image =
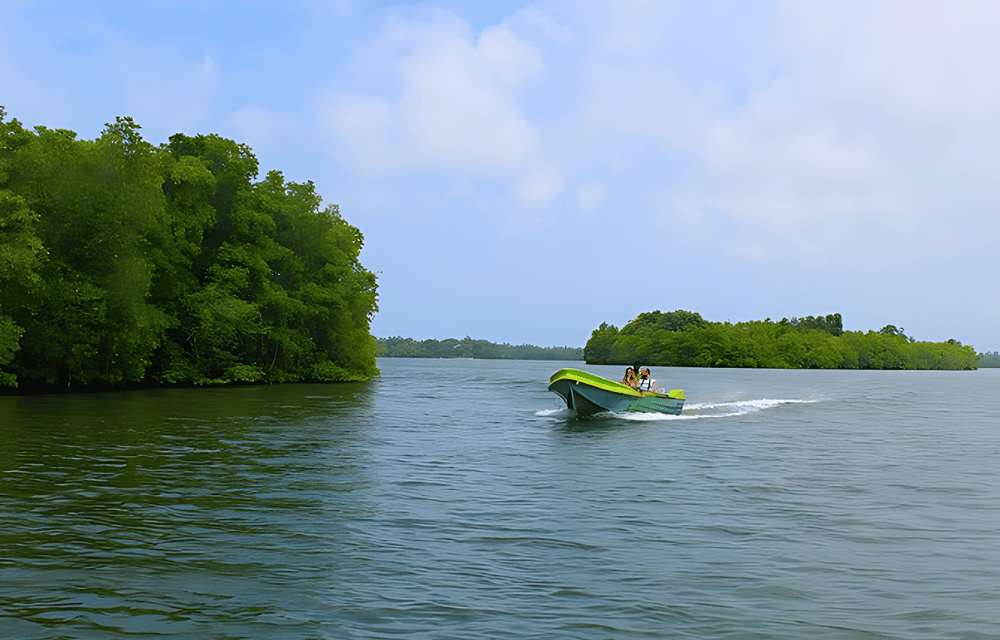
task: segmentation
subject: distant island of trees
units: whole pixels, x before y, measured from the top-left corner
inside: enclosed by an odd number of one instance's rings
[[[287,182],[277,170],[258,180],[258,162],[248,146],[214,135],[176,135],[157,147],[141,139],[138,123],[120,117],[94,141],[78,140],[74,131],[41,127],[26,129],[0,109],[0,387],[18,387],[19,392],[119,389],[132,386],[364,380],[378,374],[375,343],[368,326],[377,308],[376,277],[358,263],[363,235],[342,218],[336,205],[323,207],[312,183]]]
[[[483,340],[475,340],[471,338],[438,340],[432,339],[421,341],[400,337],[376,338],[378,357],[441,358],[505,359],[526,360],[564,360],[583,361],[584,349],[577,347],[542,347],[525,344],[520,345],[498,344]]]
[[[997,354],[978,355],[973,348],[954,340],[938,343],[917,341],[905,335],[902,329],[889,324],[878,331],[844,331],[840,314],[812,317],[730,323],[705,321],[698,313],[679,310],[666,313],[658,311],[643,313],[620,329],[602,322],[585,345],[584,358],[588,364],[625,364],[641,363],[655,366],[850,369],[916,369],[971,370],[1000,360]]]
[[[1000,352],[987,352],[978,354],[978,367],[983,368],[1000,368]]]

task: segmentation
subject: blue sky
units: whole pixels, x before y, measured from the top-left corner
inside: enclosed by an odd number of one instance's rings
[[[997,255],[1000,161],[1000,4],[991,2],[666,0],[497,2],[367,0],[50,2],[0,0],[0,106],[27,126],[65,127],[91,139],[118,115],[132,116],[155,145],[176,133],[216,133],[251,145],[265,171],[278,168],[292,181],[308,181],[366,236],[362,264],[379,274],[380,310],[371,327],[374,335],[421,338],[473,337],[500,342],[582,346],[601,321],[621,326],[642,311],[685,309],[717,322],[843,313],[846,329],[877,329],[891,323],[920,340],[957,339],[982,351],[1000,350]]]

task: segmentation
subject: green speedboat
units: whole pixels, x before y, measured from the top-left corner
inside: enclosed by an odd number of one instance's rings
[[[686,396],[682,390],[672,390],[665,394],[649,391],[641,391],[623,384],[572,368],[566,368],[558,371],[551,376],[548,389],[564,399],[569,409],[575,412],[578,417],[608,411],[617,413],[634,412],[659,413],[676,415],[681,413]]]

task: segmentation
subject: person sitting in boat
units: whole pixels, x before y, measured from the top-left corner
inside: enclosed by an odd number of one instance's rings
[[[639,370],[639,375],[638,384],[635,386],[641,391],[648,391],[659,392],[659,388],[656,380],[651,378],[649,367],[641,367]]]
[[[621,383],[631,387],[637,386],[637,382],[636,368],[631,366],[626,369],[625,375]]]

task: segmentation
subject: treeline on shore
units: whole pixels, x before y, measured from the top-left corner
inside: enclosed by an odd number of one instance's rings
[[[891,324],[877,331],[844,331],[840,314],[812,317],[730,323],[705,321],[698,313],[678,310],[666,313],[658,311],[643,313],[620,329],[604,323],[593,332],[585,347],[584,360],[589,364],[628,364],[639,363],[660,366],[819,369],[914,369],[975,370],[981,360],[973,348],[953,340],[937,343],[916,341]]]
[[[577,347],[542,347],[524,344],[520,345],[500,344],[470,338],[438,340],[432,339],[421,341],[400,337],[376,338],[378,357],[447,358],[541,360],[568,360],[581,361],[584,357],[584,349]]]
[[[983,368],[1000,368],[1000,352],[986,352],[978,354],[978,367]]]
[[[340,216],[337,205],[323,207],[312,183],[287,182],[277,170],[258,181],[258,162],[248,146],[214,135],[176,135],[157,147],[143,140],[131,118],[119,118],[92,141],[78,139],[73,131],[40,127],[27,130],[0,109],[0,384],[26,391],[107,389],[149,385],[361,380],[376,375],[376,346],[368,326],[377,308],[376,277],[358,263],[363,235]]]

